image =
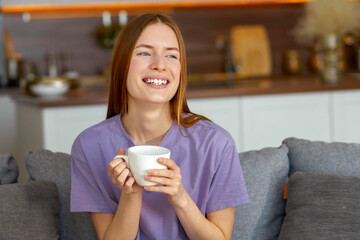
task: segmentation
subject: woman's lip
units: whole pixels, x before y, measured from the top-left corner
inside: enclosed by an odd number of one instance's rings
[[[146,77],[145,77],[141,80],[145,83],[148,83],[148,80],[160,80],[164,81],[165,79],[166,83],[165,85],[168,85],[170,82],[171,81],[167,78],[163,76],[148,76]]]

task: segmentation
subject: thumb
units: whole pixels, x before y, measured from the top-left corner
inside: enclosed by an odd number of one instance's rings
[[[116,155],[125,155],[125,150],[123,149],[121,149],[117,151]]]

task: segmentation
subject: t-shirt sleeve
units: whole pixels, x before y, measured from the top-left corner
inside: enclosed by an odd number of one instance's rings
[[[78,137],[75,141],[72,148],[71,157],[71,185],[70,204],[70,208],[71,212],[97,212],[112,213],[111,209],[106,202],[103,194],[100,189],[92,172],[88,162],[84,153],[85,149],[84,150]]]
[[[234,142],[230,136],[228,143],[221,149],[217,148],[217,152],[213,154],[218,158],[217,160],[217,167],[215,173],[211,182],[208,198],[206,210],[207,213],[243,204],[249,202],[248,195],[242,170],[239,159],[239,156]]]

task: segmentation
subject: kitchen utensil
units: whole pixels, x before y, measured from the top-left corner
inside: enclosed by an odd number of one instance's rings
[[[10,58],[6,59],[6,66],[8,82],[8,86],[11,87],[17,87],[19,86],[19,82],[22,76],[22,59],[20,58]]]
[[[31,92],[40,97],[51,97],[60,96],[64,94],[69,90],[70,86],[68,82],[60,78],[48,77],[44,77],[39,83],[31,85],[30,88]]]
[[[266,29],[263,25],[236,25],[231,28],[230,35],[230,39],[232,46],[232,56],[234,67],[241,70],[241,74],[248,77],[252,77],[267,76],[271,75],[272,69],[272,63],[270,45]]]

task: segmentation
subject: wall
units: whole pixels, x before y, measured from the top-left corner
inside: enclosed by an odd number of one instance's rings
[[[4,53],[3,48],[0,48],[0,88],[7,85],[6,77],[5,68]],[[0,30],[2,29],[3,25],[3,16],[1,12],[0,13]],[[4,39],[0,38],[0,46],[3,46],[3,40]]]
[[[267,27],[273,55],[273,75],[281,75],[281,59],[284,52],[291,48],[301,49],[304,65],[309,54],[307,48],[298,46],[290,34],[290,30],[295,26],[297,18],[302,14],[304,4],[287,4],[285,5],[277,5],[211,8],[177,9],[167,12],[178,24],[182,30],[186,45],[190,73],[222,72],[224,57],[221,51],[215,48],[215,40],[218,35],[228,36],[231,26],[238,24],[262,24]],[[34,19],[27,23],[23,22],[21,14],[5,14],[4,19],[4,26],[9,30],[18,52],[22,54],[24,58],[36,61],[40,67],[41,72],[45,74],[45,50],[54,50],[58,52],[65,49],[73,50],[73,67],[82,74],[97,74],[99,70],[109,63],[111,56],[111,50],[103,49],[97,45],[94,35],[94,31],[101,22],[101,18],[42,19]]]

